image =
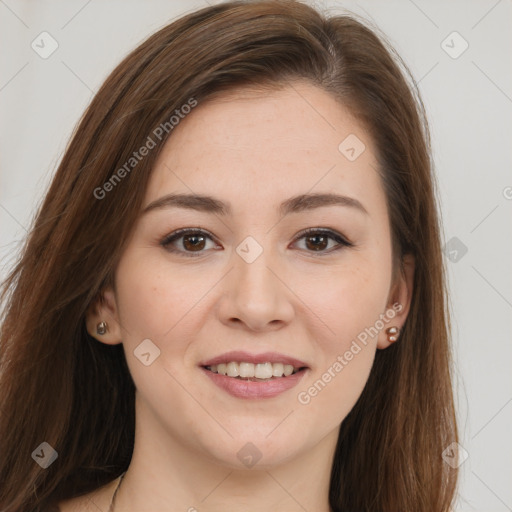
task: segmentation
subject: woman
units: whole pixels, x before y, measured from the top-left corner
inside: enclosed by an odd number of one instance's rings
[[[442,452],[458,438],[450,377],[449,324],[434,175],[431,168],[428,126],[420,96],[405,78],[407,68],[385,41],[351,16],[326,17],[297,1],[228,2],[196,11],[164,27],[134,50],[110,75],[83,116],[38,213],[19,262],[5,282],[1,350],[0,509],[4,511],[140,510],[425,511],[450,511],[456,488],[457,470],[442,461]]]

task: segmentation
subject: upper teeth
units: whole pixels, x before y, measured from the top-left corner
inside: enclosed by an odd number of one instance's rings
[[[268,362],[255,364],[246,362],[230,362],[216,365],[212,365],[208,367],[212,372],[233,377],[253,378],[268,379],[272,377],[277,377],[288,376],[299,370],[291,365],[280,363],[272,363]]]

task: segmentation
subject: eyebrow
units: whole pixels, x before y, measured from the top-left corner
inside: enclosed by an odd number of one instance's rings
[[[147,205],[143,210],[143,215],[150,211],[159,209],[176,207],[225,216],[232,214],[232,208],[230,204],[210,196],[197,194],[181,194],[176,193],[163,196]],[[294,196],[284,201],[279,207],[279,211],[283,216],[290,213],[297,213],[310,210],[321,207],[332,206],[340,206],[353,208],[365,214],[369,214],[358,199],[333,193],[310,193]]]

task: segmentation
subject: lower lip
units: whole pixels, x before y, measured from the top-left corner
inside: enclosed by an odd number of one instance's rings
[[[266,381],[251,381],[230,377],[209,371],[205,368],[202,369],[208,377],[219,387],[235,397],[240,398],[252,399],[269,398],[276,396],[293,387],[302,379],[307,369],[303,369],[289,376],[276,378]]]

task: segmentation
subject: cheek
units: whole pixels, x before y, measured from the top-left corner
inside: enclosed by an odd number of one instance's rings
[[[390,273],[385,265],[370,261],[363,261],[351,267],[344,267],[329,273],[309,285],[303,296],[308,296],[307,305],[323,322],[327,336],[322,338],[326,352],[330,354],[346,349],[346,345],[362,331],[375,324],[385,310],[390,281]]]
[[[126,260],[119,265],[117,275],[117,295],[120,320],[124,329],[127,341],[132,342],[139,338],[153,338],[161,342],[180,331],[180,339],[183,334],[181,330],[186,326],[192,316],[194,308],[198,306],[201,298],[213,286],[214,282],[211,277],[202,275],[202,279],[195,279],[193,275],[187,277],[185,273],[194,271],[187,268],[172,272],[172,277],[166,266],[146,256],[145,261],[142,257],[138,259]]]
[[[328,424],[333,424],[343,419],[350,411],[359,397],[367,381],[374,359],[378,336],[382,326],[382,320],[385,308],[390,276],[385,265],[368,264],[355,267],[349,271],[346,269],[335,272],[327,279],[315,285],[316,292],[309,295],[308,306],[322,321],[322,327],[316,332],[312,333],[317,341],[318,354],[318,364],[308,381],[303,384],[297,394],[297,402],[308,409],[313,410]]]
[[[365,346],[360,344],[360,347],[352,346],[350,361],[347,357],[347,351],[340,351],[331,358],[329,364],[323,368],[298,390],[297,395],[298,411],[305,422],[310,423],[309,430],[325,434],[338,426],[347,416],[353,408],[360,396],[367,382],[373,362],[375,353],[375,347],[370,345]]]

